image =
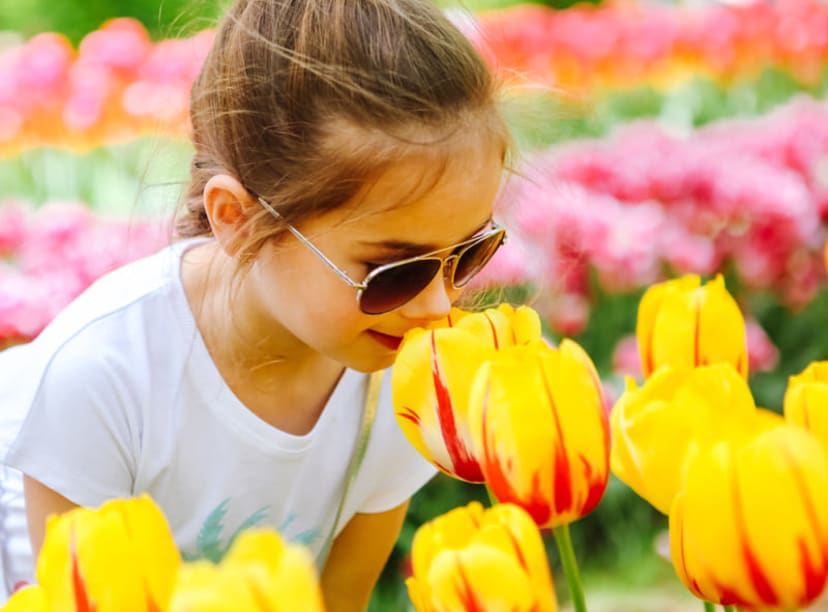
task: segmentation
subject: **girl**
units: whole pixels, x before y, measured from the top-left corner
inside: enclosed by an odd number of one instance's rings
[[[193,157],[184,213],[176,224],[181,239],[162,252],[106,276],[70,305],[33,343],[0,353],[0,460],[24,475],[26,516],[33,551],[41,547],[46,516],[78,505],[97,506],[107,499],[149,493],[163,509],[185,558],[220,558],[238,531],[257,524],[275,527],[287,538],[305,543],[319,556],[323,593],[329,610],[362,610],[399,533],[409,499],[434,473],[407,443],[395,423],[386,375],[375,419],[364,424],[367,373],[389,368],[404,332],[445,316],[460,290],[504,242],[504,233],[491,218],[510,140],[496,105],[492,77],[469,43],[428,0],[239,0],[222,22],[191,97]],[[364,430],[370,432],[362,462],[351,463]]]

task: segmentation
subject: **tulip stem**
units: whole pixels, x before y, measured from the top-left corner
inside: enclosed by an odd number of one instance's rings
[[[733,606],[729,606],[723,606],[724,611],[727,612],[734,612],[735,608]]]
[[[563,524],[553,529],[554,538],[558,549],[564,573],[568,584],[570,595],[575,612],[586,612],[587,610],[576,558],[573,548],[568,524]]]
[[[715,608],[714,604],[710,603],[711,602],[704,601],[703,603],[705,612],[715,612]]]
[[[499,501],[489,486],[486,483],[485,487],[491,507],[493,507],[499,504]]]

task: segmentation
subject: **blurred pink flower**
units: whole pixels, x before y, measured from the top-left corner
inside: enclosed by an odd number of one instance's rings
[[[30,209],[21,203],[14,201],[7,201],[0,203],[0,258],[13,256],[21,247],[29,231],[30,217]]]
[[[764,330],[756,320],[751,318],[745,318],[746,332],[746,339],[749,362],[749,372],[756,372],[771,371],[776,367],[779,358],[779,354],[777,349]]]
[[[170,233],[166,222],[150,219],[140,220],[110,219],[94,214],[89,208],[77,203],[51,203],[34,212],[18,203],[11,202],[0,206],[0,255],[6,250],[10,257],[9,263],[0,265],[0,348],[11,342],[27,341],[35,337],[61,309],[102,275],[133,260],[157,251],[169,241]]]
[[[139,69],[145,58],[151,52],[153,45],[148,33],[140,21],[130,18],[116,18],[106,22],[98,30],[90,32],[81,42],[79,46],[79,56],[85,62],[102,65],[113,69],[133,73]]]
[[[570,293],[563,293],[554,295],[540,295],[533,306],[550,326],[554,332],[562,336],[571,337],[576,336],[585,330],[589,320],[590,304],[586,296]]]
[[[637,339],[634,334],[623,337],[617,342],[612,354],[612,371],[619,375],[632,377],[639,380],[643,380],[643,372]]]

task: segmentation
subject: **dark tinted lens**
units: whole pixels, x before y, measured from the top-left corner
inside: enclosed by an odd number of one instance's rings
[[[410,262],[384,270],[371,278],[361,295],[360,304],[362,311],[368,314],[380,314],[391,311],[413,298],[429,285],[442,266],[442,261],[438,259],[424,259]]]
[[[475,275],[485,266],[503,242],[505,233],[502,231],[486,239],[467,247],[461,254],[455,265],[453,283],[456,288],[465,286],[471,279]]]

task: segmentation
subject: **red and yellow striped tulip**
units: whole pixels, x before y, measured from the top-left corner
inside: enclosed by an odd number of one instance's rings
[[[78,508],[48,520],[44,544],[37,562],[36,577],[46,596],[48,610],[75,611],[120,612],[124,610],[154,612],[166,610],[181,561],[180,556],[163,513],[149,497],[145,495],[138,498],[113,500],[105,503],[98,509]]]
[[[417,328],[407,333],[397,355],[392,376],[393,398],[397,419],[408,440],[421,454],[443,472],[453,477],[471,482],[483,482],[483,476],[478,459],[473,453],[468,430],[467,414],[471,382],[479,367],[507,347],[542,342],[540,320],[536,312],[527,307],[512,308],[508,304],[479,313],[467,313],[454,308],[448,318],[432,329]]]
[[[660,366],[665,364],[693,367],[718,363],[729,363],[745,378],[748,373],[748,362],[744,319],[735,300],[726,290],[723,278],[719,276],[702,286],[698,275],[688,275],[651,286],[644,294],[639,305],[636,331],[644,376],[650,376]]]
[[[694,368],[664,366],[654,373],[640,389],[629,378],[627,390],[616,403],[611,414],[611,432],[612,440],[610,461],[613,473],[639,495],[666,515],[681,484],[686,462],[701,447],[713,444],[727,437],[752,435],[759,429],[781,421],[780,417],[767,416],[767,411],[758,412],[746,381],[728,363]]]
[[[48,607],[45,591],[38,585],[29,585],[15,592],[5,604],[2,608],[2,612],[52,612]]]
[[[553,584],[542,539],[535,523],[525,511],[511,504],[499,504],[486,510],[476,501],[467,506],[456,508],[420,527],[414,537],[412,548],[413,576],[407,580],[409,594],[417,612],[453,612],[459,610],[485,610],[491,612],[553,612],[557,609]]]
[[[302,547],[285,544],[276,532],[265,530],[249,530],[240,534],[225,558],[217,565],[204,561],[184,564],[181,569],[172,599],[171,612],[223,612],[230,609],[239,612],[291,612],[295,610],[306,612],[323,612],[324,606],[313,560],[309,552]]]
[[[797,609],[813,602],[823,590],[828,576],[828,462],[821,446],[806,430],[786,424],[760,434],[749,442],[724,442],[696,456],[689,466],[684,487],[677,495],[670,513],[670,539],[672,560],[679,578],[692,593],[705,601],[751,609]]]
[[[790,377],[784,400],[784,411],[786,419],[790,422],[806,428],[820,441],[828,453],[828,361],[811,362],[800,374]]]
[[[527,510],[539,526],[552,528],[569,523],[590,512],[599,502],[606,488],[609,474],[609,434],[600,381],[589,356],[573,341],[565,339],[557,350],[541,343],[505,350],[480,368],[473,384],[469,414],[471,433],[488,487],[500,501],[513,503]]]

